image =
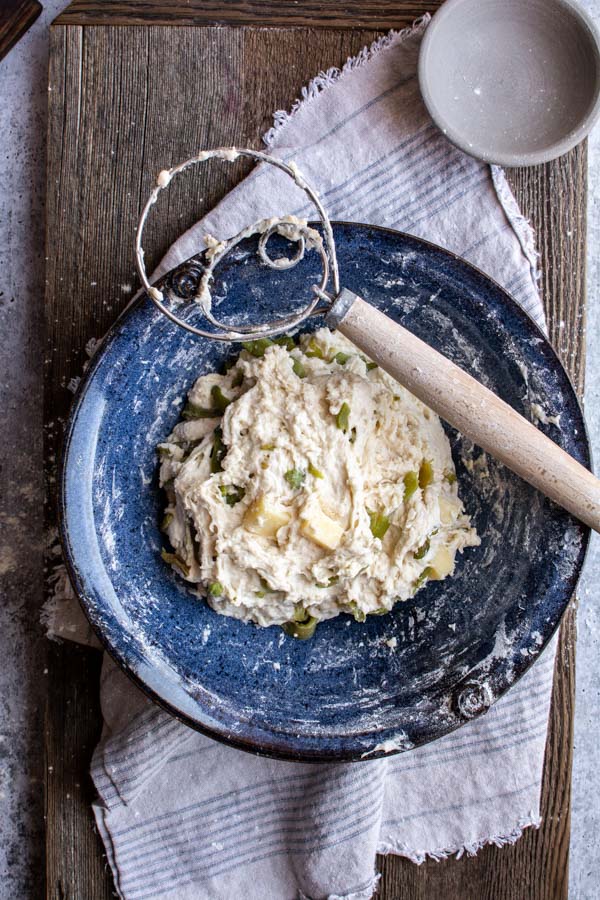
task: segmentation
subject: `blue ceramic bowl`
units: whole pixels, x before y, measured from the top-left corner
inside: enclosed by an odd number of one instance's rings
[[[198,375],[216,369],[236,352],[235,346],[193,339],[158,313],[145,296],[117,321],[97,353],[76,398],[67,431],[62,474],[62,539],[69,571],[88,618],[113,657],[152,698],[193,727],[237,747],[283,758],[302,760],[350,760],[413,747],[441,736],[481,713],[532,665],[556,628],[575,587],[588,541],[589,530],[448,428],[463,500],[482,538],[481,546],[464,552],[453,578],[428,584],[412,601],[398,604],[390,614],[359,624],[345,615],[319,625],[314,638],[304,643],[284,635],[279,627],[263,629],[215,614],[161,561],[160,506],[155,446],[177,423],[186,392]],[[584,422],[573,390],[552,348],[530,319],[502,289],[476,269],[442,249],[395,231],[354,224],[334,225],[343,283],[477,376],[517,410],[530,417],[532,400],[561,421],[541,428],[586,466],[590,462]],[[310,258],[294,269],[274,276],[242,244],[231,261],[221,265],[217,301],[240,315],[260,315],[286,297],[301,304],[316,264]],[[179,286],[186,283],[186,265],[174,275]]]

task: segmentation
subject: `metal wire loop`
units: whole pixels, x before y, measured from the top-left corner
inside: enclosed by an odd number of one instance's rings
[[[290,258],[282,257],[274,260],[268,255],[267,246],[270,237],[277,232],[277,225],[272,225],[269,229],[262,234],[259,241],[258,250],[260,258],[264,263],[272,268],[281,270],[291,268],[301,261],[304,256],[306,248],[306,241],[302,233],[298,237],[289,238],[296,241],[298,245],[297,252]]]
[[[339,293],[339,272],[331,223],[317,194],[306,182],[294,163],[288,164],[253,149],[217,148],[204,151],[172,168],[161,172],[143,210],[137,227],[135,245],[136,265],[143,287],[157,308],[174,323],[195,335],[221,341],[235,341],[276,335],[296,327],[313,314],[322,312],[324,308],[316,306],[320,299],[332,299],[326,288],[331,276],[334,297]],[[240,157],[245,157],[274,166],[289,176],[306,194],[317,210],[323,231],[323,237],[303,220],[287,216],[255,222],[231,238],[220,242],[215,240],[205,253],[207,261],[195,294],[191,299],[197,303],[207,320],[218,331],[208,331],[190,324],[182,319],[166,305],[163,293],[149,282],[145,267],[142,239],[147,218],[161,191],[167,188],[174,177],[190,167],[213,158],[233,162]],[[274,269],[282,270],[291,268],[299,263],[307,249],[316,249],[321,257],[322,273],[320,284],[313,286],[311,299],[299,313],[281,317],[256,325],[237,325],[233,327],[220,321],[213,313],[210,289],[215,268],[227,253],[244,239],[259,233],[258,254],[263,263]],[[267,245],[270,238],[276,232],[299,245],[293,256],[274,259],[268,253]]]

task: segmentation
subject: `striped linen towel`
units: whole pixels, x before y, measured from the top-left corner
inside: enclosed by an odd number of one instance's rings
[[[401,854],[418,863],[427,858],[475,852],[485,844],[514,843],[525,827],[539,825],[540,792],[555,650],[554,642],[527,675],[482,718],[431,745],[382,760],[351,764],[308,765],[273,761],[236,751],[193,731],[150,703],[107,658],[100,686],[105,727],[91,767],[98,794],[94,809],[119,896],[127,900],[225,898],[289,900],[293,898],[370,898],[376,884],[374,865],[376,852]],[[536,288],[536,259],[532,232],[520,214],[501,170],[471,159],[454,148],[432,124],[421,101],[416,74],[418,47],[428,16],[406,32],[389,34],[339,70],[322,73],[310,84],[290,114],[279,112],[265,142],[272,153],[295,162],[321,195],[332,218],[392,226],[430,239],[469,259],[502,283],[543,326],[543,311]],[[293,212],[310,215],[303,193],[271,167],[257,169],[210,214],[176,243],[161,265],[161,273],[198,251],[206,232],[225,238],[257,218]],[[78,629],[71,592],[66,588],[63,604],[55,605],[51,631],[76,638]]]

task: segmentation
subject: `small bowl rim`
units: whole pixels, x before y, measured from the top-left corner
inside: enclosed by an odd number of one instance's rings
[[[542,149],[514,153],[504,152],[495,152],[479,142],[467,141],[461,132],[445,117],[444,112],[434,101],[428,83],[428,57],[434,39],[439,28],[454,13],[455,9],[474,0],[445,0],[441,7],[436,11],[424,33],[419,52],[418,67],[418,77],[421,95],[430,116],[449,141],[467,154],[484,162],[509,167],[534,165],[551,161],[561,156],[579,144],[589,133],[600,116],[600,31],[587,11],[573,0],[550,0],[557,6],[563,7],[573,18],[578,20],[587,32],[596,57],[599,74],[591,107],[578,125],[562,137]],[[478,7],[485,3],[491,3],[495,0],[477,0]]]

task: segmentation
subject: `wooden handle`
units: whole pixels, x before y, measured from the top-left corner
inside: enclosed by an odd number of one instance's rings
[[[328,324],[336,328],[418,398],[454,427],[543,493],[596,531],[600,531],[600,481],[589,471],[500,398],[459,367],[381,312],[347,290],[343,290],[327,317]]]

